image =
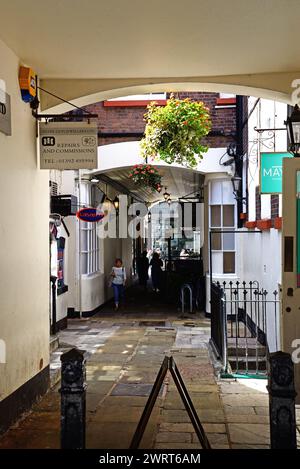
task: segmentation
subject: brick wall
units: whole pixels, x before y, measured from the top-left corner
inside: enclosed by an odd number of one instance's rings
[[[260,220],[261,218],[261,199],[260,188],[258,185],[255,190],[255,197],[256,215],[256,220]]]
[[[145,123],[143,118],[146,111],[146,106],[120,107],[122,106],[110,107],[105,107],[103,101],[84,107],[89,112],[98,114],[98,125],[100,134],[99,139],[99,145],[137,140],[141,139],[145,128]],[[175,94],[181,99],[188,97],[197,101],[203,101],[210,109],[212,121],[212,131],[214,135],[207,137],[203,142],[212,148],[225,147],[235,140],[236,125],[235,116],[236,108],[226,106],[219,108],[216,101],[219,97],[219,93],[193,92],[181,92]]]
[[[271,197],[271,218],[273,219],[279,217],[279,195],[277,194],[272,194]]]

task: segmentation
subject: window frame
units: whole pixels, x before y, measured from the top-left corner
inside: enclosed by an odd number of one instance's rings
[[[97,223],[93,222],[85,222],[78,220],[81,225],[80,228],[78,223],[78,237],[81,236],[79,247],[80,245],[80,271],[82,277],[89,277],[101,273],[100,256],[100,240],[97,234]],[[85,182],[81,184],[81,206],[94,207],[95,203],[92,199],[92,195],[91,184]],[[79,184],[78,186],[77,185],[79,191]]]
[[[232,204],[227,202],[223,204],[224,198],[224,194],[223,183],[227,182],[231,183],[229,179],[217,179],[209,181],[209,189],[208,212],[208,226],[209,232],[213,232],[214,228],[217,232],[221,230],[223,231],[220,233],[221,241],[221,249],[211,249],[210,242],[210,238],[208,244],[209,252],[211,252],[212,260],[212,267],[213,265],[213,253],[221,253],[222,257],[222,272],[218,272],[212,271],[212,275],[222,277],[232,277],[237,275],[237,261],[238,255],[237,242],[237,238],[235,234],[233,234],[234,238],[234,249],[224,249],[223,244],[224,242],[223,237],[226,231],[235,231],[237,228],[237,222],[236,203],[232,195]],[[234,272],[224,272],[224,253],[228,253],[234,253]],[[224,226],[224,220],[223,207],[229,205],[233,207],[233,226]],[[217,202],[212,202],[212,184],[217,182],[221,184],[221,201]],[[220,206],[220,226],[212,226],[212,218],[211,207],[214,206]]]

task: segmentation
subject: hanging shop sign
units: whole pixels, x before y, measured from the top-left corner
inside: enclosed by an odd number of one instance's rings
[[[72,122],[50,122],[46,123],[40,123],[39,127],[40,155],[40,169],[47,169],[72,170],[81,169],[97,169],[97,163],[98,131],[97,124],[92,123]]]
[[[260,154],[260,188],[262,194],[278,194],[282,193],[282,180],[283,162],[283,158],[290,158],[294,156],[287,152],[268,152]]]
[[[11,129],[11,108],[10,97],[7,93],[0,89],[0,131],[6,135],[9,136],[12,134]]]
[[[80,210],[79,210],[76,215],[81,221],[90,222],[97,222],[101,220],[105,217],[105,214],[104,213],[99,211],[95,208],[84,208]]]

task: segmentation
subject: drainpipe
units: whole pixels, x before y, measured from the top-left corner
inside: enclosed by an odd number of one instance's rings
[[[241,177],[241,185],[240,189],[239,198],[237,201],[237,222],[238,228],[243,228],[243,222],[240,218],[240,215],[243,211],[243,200],[242,202],[244,184],[243,177],[243,146],[244,148],[243,141],[243,111],[244,107],[243,96],[236,96],[236,134],[237,152],[235,166],[237,175]]]
[[[81,221],[80,219],[78,220],[79,224],[79,229],[78,250],[78,261],[79,259],[78,266],[78,297],[79,317],[82,318],[82,285],[81,264],[81,260],[82,256],[81,249]],[[81,171],[79,168],[78,173],[78,204],[80,210],[81,208]]]

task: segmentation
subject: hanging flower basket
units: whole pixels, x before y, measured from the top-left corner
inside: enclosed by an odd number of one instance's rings
[[[136,184],[140,186],[146,186],[150,187],[153,192],[155,191],[160,192],[162,188],[161,183],[162,178],[157,169],[153,165],[147,164],[140,164],[134,166],[129,174],[129,178]]]
[[[154,103],[149,104],[147,112],[144,117],[146,122],[145,135],[141,142],[141,148],[142,154],[145,159],[150,158],[154,159],[157,157],[169,164],[176,163],[188,167],[194,168],[203,157],[203,153],[207,152],[208,147],[203,144],[203,139],[209,132],[211,128],[211,124],[209,110],[202,102],[196,102],[192,101],[188,98],[183,100],[176,99],[172,95],[164,107],[158,106]]]

